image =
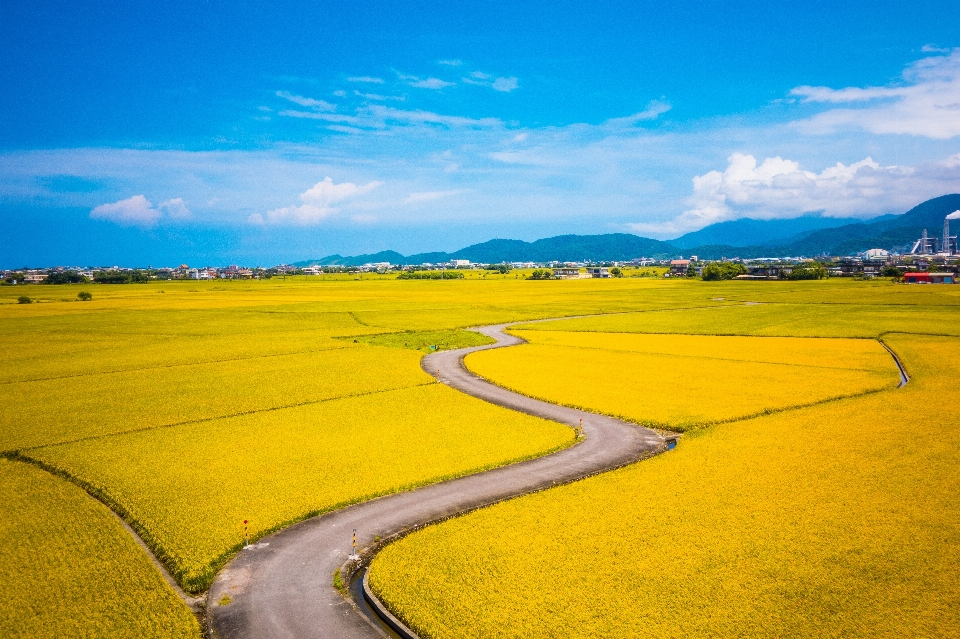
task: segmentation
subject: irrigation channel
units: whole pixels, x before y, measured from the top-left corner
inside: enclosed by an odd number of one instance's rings
[[[530,321],[481,327],[476,330],[496,340],[495,344],[431,353],[420,361],[424,370],[452,388],[503,407],[563,423],[575,428],[582,422],[584,439],[575,445],[546,456],[380,498],[308,519],[267,537],[237,555],[218,575],[207,594],[207,625],[218,639],[364,639],[388,637],[417,637],[386,611],[365,587],[366,567],[379,548],[411,531],[484,506],[630,464],[669,449],[676,439],[665,439],[656,432],[617,419],[530,398],[495,385],[468,371],[462,362],[465,355],[475,351],[519,345],[525,341],[504,331],[506,327]],[[910,380],[898,356],[881,341],[896,362],[903,386]],[[343,568],[345,596],[333,587],[333,573]],[[358,559],[349,559],[354,528],[357,534]],[[229,605],[217,605],[224,596],[230,596]]]
[[[219,574],[209,590],[207,611],[209,628],[220,639],[366,639],[390,636],[367,602],[345,597],[333,587],[333,572],[348,566],[345,588],[351,586],[350,576],[360,576],[374,553],[383,545],[417,528],[507,499],[623,466],[666,450],[667,444],[659,433],[617,419],[533,399],[496,386],[466,370],[462,358],[473,351],[520,345],[524,340],[504,332],[509,323],[475,329],[496,340],[496,344],[432,353],[422,358],[422,367],[439,381],[468,394],[500,406],[559,422],[577,428],[582,418],[583,439],[575,445],[546,456],[380,498],[314,517],[270,535],[237,555]],[[359,560],[350,560],[352,530],[356,529]],[[217,605],[226,596],[231,597],[228,605]],[[356,580],[351,591],[361,593]]]

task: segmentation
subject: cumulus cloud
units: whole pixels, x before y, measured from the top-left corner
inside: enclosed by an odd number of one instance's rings
[[[414,192],[409,194],[404,201],[405,204],[411,204],[436,200],[469,192],[469,189],[456,189],[454,190],[450,190],[423,192]]]
[[[346,81],[357,83],[366,83],[383,84],[384,80],[378,77],[364,76],[356,76],[354,77],[348,77]]]
[[[445,60],[439,60],[438,63],[439,64],[447,66],[458,67],[462,65],[462,60],[458,59],[447,59]]]
[[[191,211],[187,208],[182,198],[176,198],[165,201],[158,206],[158,211],[172,219],[177,220],[183,220],[190,219],[192,215]]]
[[[365,194],[380,186],[382,182],[374,181],[362,186],[349,182],[335,184],[329,176],[298,196],[303,204],[273,209],[265,214],[255,213],[248,216],[248,222],[255,224],[310,226],[315,225],[341,210],[334,205],[345,200]]]
[[[112,203],[99,205],[90,212],[90,218],[105,220],[126,226],[140,226],[146,228],[155,226],[161,217],[161,213],[142,195],[138,195]]]
[[[189,219],[192,215],[181,198],[168,200],[155,207],[142,195],[137,195],[132,197],[112,203],[102,204],[91,210],[89,218],[109,221],[124,226],[138,226],[144,228],[150,228],[156,225],[164,215],[175,220]]]
[[[298,95],[285,91],[277,91],[276,96],[302,106],[322,111],[332,111],[336,109],[336,106],[323,100],[314,99]]]
[[[918,167],[882,166],[869,157],[849,165],[840,162],[817,173],[802,169],[799,163],[779,157],[767,158],[759,164],[754,156],[735,152],[728,159],[728,165],[724,171],[715,170],[693,178],[693,193],[689,200],[691,208],[666,224],[634,224],[630,227],[637,232],[680,233],[701,228],[710,224],[745,217],[760,219],[789,218],[812,212],[818,212],[831,217],[869,217],[893,211],[902,211],[927,198],[957,189],[960,184],[960,167],[953,164],[954,156],[943,161]]]
[[[791,90],[791,95],[799,97],[806,103],[859,105],[831,109],[795,123],[801,130],[808,133],[825,134],[849,128],[860,128],[876,134],[905,134],[938,139],[948,139],[960,135],[960,49],[954,49],[948,55],[928,57],[914,63],[903,72],[901,82],[895,86],[833,89],[821,86],[800,86]]]

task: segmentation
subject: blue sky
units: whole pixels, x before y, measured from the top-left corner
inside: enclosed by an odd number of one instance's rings
[[[275,264],[340,252],[452,250],[494,237],[531,239],[564,233],[632,232],[664,240],[715,222],[743,217],[784,218],[810,213],[863,218],[904,211],[919,202],[960,188],[960,4],[942,2],[766,3],[434,3],[416,2],[318,3],[130,2],[53,3],[6,0],[0,10],[0,264]]]

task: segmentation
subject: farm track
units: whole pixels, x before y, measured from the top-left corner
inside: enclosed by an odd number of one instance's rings
[[[475,329],[496,340],[495,344],[434,353],[423,357],[421,366],[443,384],[497,405],[576,427],[582,422],[584,439],[577,444],[550,455],[384,497],[305,520],[265,538],[239,554],[219,574],[209,590],[207,614],[210,629],[221,639],[325,638],[352,639],[383,637],[383,632],[357,610],[357,605],[333,588],[333,573],[349,562],[352,569],[366,563],[381,544],[420,527],[497,502],[629,464],[665,450],[664,439],[654,431],[613,418],[537,400],[503,389],[467,371],[462,361],[469,352],[520,345],[524,340],[502,332],[510,323]],[[362,561],[348,561],[352,530],[356,530]],[[217,605],[226,596],[230,597],[229,605]]]

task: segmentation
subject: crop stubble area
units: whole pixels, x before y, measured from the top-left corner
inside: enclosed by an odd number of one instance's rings
[[[200,591],[242,542],[242,519],[250,519],[252,538],[330,508],[555,450],[572,442],[570,429],[476,401],[434,382],[418,368],[421,352],[477,343],[477,335],[455,330],[474,325],[568,315],[621,313],[517,327],[532,344],[470,356],[498,383],[555,401],[677,428],[693,428],[675,452],[621,471],[498,506],[418,533],[387,548],[371,573],[377,590],[427,636],[550,636],[579,623],[586,636],[632,634],[636,618],[661,621],[644,626],[651,636],[730,634],[730,628],[846,634],[887,613],[904,628],[938,631],[957,621],[957,594],[940,568],[956,558],[956,506],[943,493],[955,481],[956,442],[948,436],[955,370],[934,384],[934,353],[953,349],[953,339],[886,336],[914,373],[916,382],[899,392],[890,359],[873,340],[782,340],[648,335],[644,333],[872,338],[886,331],[956,334],[959,297],[952,287],[904,287],[883,282],[711,283],[651,281],[308,281],[95,286],[93,303],[71,302],[76,286],[0,288],[0,387],[0,450],[19,461],[2,462],[7,486],[25,486],[0,503],[2,521],[14,522],[22,543],[4,543],[0,568],[17,577],[0,580],[4,628],[14,636],[150,636],[149,628],[163,627],[165,636],[197,634],[196,622],[132,542],[119,552],[126,531],[78,483],[122,513],[187,590]],[[880,392],[747,420],[740,417],[865,391]],[[623,564],[631,564],[626,588],[612,587]],[[41,304],[12,304],[24,291]],[[632,593],[625,601],[607,596],[610,589]],[[902,417],[909,396],[921,407]],[[748,611],[770,623],[751,627]],[[63,507],[64,494],[83,505]],[[66,521],[75,541],[63,542]],[[524,583],[534,572],[547,581]],[[59,590],[35,586],[57,581]]]

